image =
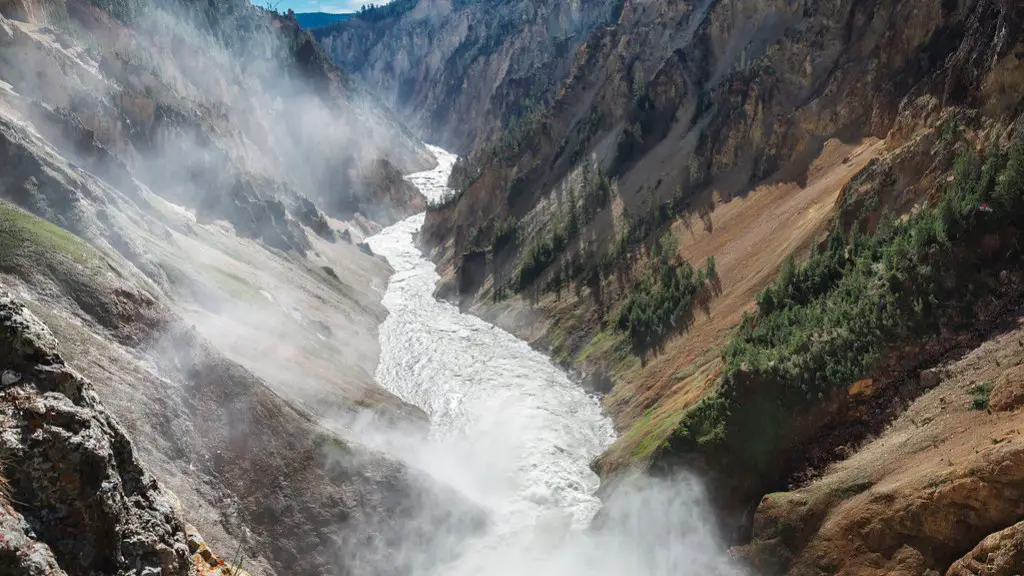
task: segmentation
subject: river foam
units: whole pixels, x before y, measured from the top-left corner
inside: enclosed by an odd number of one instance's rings
[[[433,293],[438,277],[433,264],[417,249],[413,238],[424,222],[423,213],[390,227],[368,241],[373,251],[386,257],[395,271],[382,302],[390,313],[380,329],[382,355],[376,375],[378,382],[401,398],[424,409],[431,418],[433,442],[448,447],[458,472],[432,470],[490,512],[493,519],[491,533],[503,540],[532,530],[541,519],[566,518],[573,527],[586,527],[601,504],[594,495],[599,480],[588,465],[614,438],[611,422],[602,414],[598,400],[587,393],[544,356],[514,336],[474,316],[461,313],[454,305],[434,299]],[[432,201],[448,193],[447,181],[455,156],[433,147],[440,163],[436,169],[407,177]]]
[[[619,490],[605,512],[614,529],[599,534],[585,530],[602,504],[594,494],[600,482],[588,465],[614,440],[614,430],[598,402],[545,357],[514,336],[432,296],[438,277],[433,264],[416,247],[414,237],[425,221],[422,213],[392,226],[368,240],[373,251],[384,256],[395,270],[382,302],[390,313],[380,329],[381,357],[376,376],[382,386],[428,413],[431,423],[430,444],[405,450],[404,459],[453,487],[487,511],[490,521],[486,532],[467,543],[456,562],[428,572],[448,576],[513,575],[713,574],[719,571],[719,554],[699,484],[690,477],[667,482],[643,479],[635,489]],[[432,201],[450,193],[446,183],[456,156],[431,146],[440,163],[436,169],[407,176]]]

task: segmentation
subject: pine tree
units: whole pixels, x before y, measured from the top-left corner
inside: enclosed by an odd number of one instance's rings
[[[1018,211],[1024,189],[1024,133],[1019,133],[1014,139],[1010,148],[1007,165],[1000,178],[994,193],[994,198],[1003,214],[1003,219],[1010,219]]]
[[[717,279],[717,270],[716,261],[714,255],[708,255],[705,266],[705,273],[707,278],[712,279]]]
[[[570,240],[574,239],[578,236],[580,229],[580,224],[576,202],[574,187],[570,186],[567,194],[568,208],[568,212],[567,235]]]

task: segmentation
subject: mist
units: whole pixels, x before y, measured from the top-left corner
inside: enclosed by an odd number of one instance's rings
[[[112,164],[123,163],[131,175],[109,183],[103,220],[71,228],[85,237],[93,229],[141,270],[160,291],[171,296],[182,315],[231,357],[247,365],[292,400],[311,407],[341,388],[357,387],[331,368],[341,360],[369,364],[377,352],[373,325],[384,313],[372,308],[387,272],[385,264],[360,258],[354,244],[368,233],[363,215],[370,214],[385,222],[416,208],[414,198],[376,198],[370,182],[380,158],[394,163],[397,171],[427,168],[435,161],[421,145],[333,69],[306,53],[308,38],[281,19],[249,6],[245,0],[228,0],[208,9],[205,4],[179,0],[149,4],[130,12],[128,28],[86,2],[73,2],[56,40],[85,47],[57,55],[77,61],[90,81],[82,84],[73,76],[37,75],[34,70],[54,65],[31,56],[12,63],[23,79],[16,91],[54,106],[55,114],[30,116],[38,126],[81,120],[94,141],[84,144],[52,129],[44,134],[65,156],[95,173],[106,174]],[[94,160],[96,148],[110,153]],[[111,229],[124,242],[111,242]],[[55,205],[54,198],[36,203]]]
[[[437,431],[425,437],[421,430],[400,428],[366,414],[353,420],[329,422],[327,426],[345,429],[367,447],[393,456],[470,498],[488,514],[486,522],[467,522],[465,517],[445,517],[444,511],[425,509],[403,524],[386,528],[398,532],[395,547],[360,552],[359,561],[371,573],[399,559],[408,576],[478,576],[621,576],[631,574],[655,576],[741,576],[748,573],[731,559],[720,535],[702,480],[684,469],[668,477],[653,477],[638,471],[618,479],[604,502],[590,501],[582,510],[555,498],[540,498],[545,505],[520,507],[518,519],[508,524],[508,507],[502,500],[515,501],[519,487],[501,466],[506,446],[495,445],[495,437],[477,438]],[[421,535],[427,531],[445,546],[424,546]],[[504,430],[510,435],[538,422],[532,420]],[[342,564],[354,562],[351,556],[341,555]],[[557,479],[544,488],[557,491]],[[597,488],[596,482],[585,487],[586,494]],[[591,524],[599,510],[600,519]]]
[[[185,513],[219,554],[244,556],[252,574],[368,573],[338,559],[359,550],[388,546],[387,526],[431,502],[431,510],[459,510],[462,499],[396,462],[354,446],[348,433],[333,436],[311,423],[312,417],[371,409],[387,420],[422,421],[422,414],[374,384],[378,325],[387,313],[379,302],[390,271],[384,260],[365,255],[356,244],[385,224],[423,208],[423,197],[395,174],[430,168],[436,161],[425,148],[323,59],[312,40],[287,21],[251,7],[245,0],[216,2],[116,2],[115,8],[143,7],[114,17],[87,0],[27,0],[25,12],[4,11],[0,26],[0,128],[5,169],[0,175],[0,196],[71,231],[96,248],[85,265],[60,253],[46,253],[71,274],[49,274],[50,263],[26,260],[24,269],[2,271],[20,294],[47,310],[79,366],[94,379],[103,399],[128,427],[149,469],[181,499]],[[372,571],[395,573],[394,565],[381,561]],[[334,456],[345,465],[326,466]]]
[[[590,463],[614,441],[615,433],[596,396],[591,395],[542,354],[514,336],[432,296],[439,277],[432,262],[422,255],[413,241],[424,221],[422,213],[388,228],[368,241],[375,252],[384,255],[395,270],[383,300],[390,314],[381,326],[381,359],[376,374],[377,381],[404,400],[426,410],[432,424],[428,434],[385,423],[371,415],[327,422],[327,426],[352,430],[352,436],[376,451],[387,453],[449,486],[481,508],[487,520],[483,526],[458,520],[440,524],[435,510],[394,528],[409,532],[389,554],[401,558],[412,576],[449,575],[708,575],[741,573],[728,561],[700,480],[686,473],[658,480],[639,473],[619,480],[605,503],[595,495],[601,483]],[[449,193],[445,184],[455,156],[433,147],[441,162],[435,170],[408,176],[432,200]],[[428,529],[451,547],[450,559],[422,549],[417,535]],[[591,526],[600,510],[600,528]]]

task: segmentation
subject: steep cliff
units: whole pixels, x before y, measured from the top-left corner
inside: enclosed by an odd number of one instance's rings
[[[204,218],[228,220],[244,235],[265,240],[283,249],[304,249],[307,242],[286,222],[297,218],[314,227],[320,217],[303,204],[309,199],[333,216],[348,220],[360,207],[378,201],[370,196],[375,162],[388,161],[403,172],[428,167],[431,160],[424,148],[352,86],[294,21],[263,12],[240,0],[209,5],[178,1],[152,9],[142,0],[115,4],[110,13],[85,0],[67,3],[39,1],[37,10],[10,5],[11,14],[38,12],[46,16],[7,26],[3,56],[6,83],[26,102],[19,107],[60,149],[91,170],[126,180],[125,168],[156,193],[198,211]]]
[[[588,0],[584,2],[521,1],[477,2],[458,0],[426,0],[419,2],[404,0],[362,12],[345,21],[315,30],[315,34],[335,62],[358,78],[404,120],[426,138],[453,151],[468,152],[503,130],[540,111],[549,102],[558,83],[567,74],[573,54],[592,29],[613,20],[622,3],[611,0]]]

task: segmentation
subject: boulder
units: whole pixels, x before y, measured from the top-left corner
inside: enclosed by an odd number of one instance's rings
[[[31,536],[32,530],[21,515],[11,507],[9,502],[0,500],[0,533],[4,537],[3,545],[0,549],[0,573],[18,576],[66,576],[66,572],[60,568],[49,546],[36,540]]]
[[[922,389],[927,390],[933,388],[939,384],[942,377],[940,373],[937,369],[928,369],[920,372],[920,382]]]

